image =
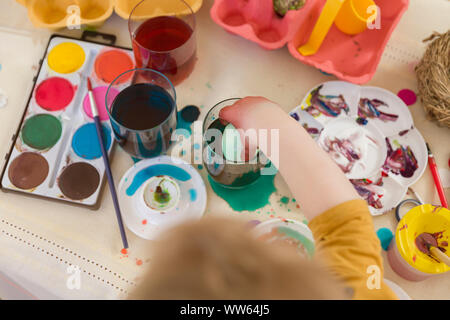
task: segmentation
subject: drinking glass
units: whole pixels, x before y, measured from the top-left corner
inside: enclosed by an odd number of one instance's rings
[[[176,93],[172,84],[168,78],[159,72],[145,68],[136,68],[125,72],[118,76],[109,86],[105,98],[106,106],[115,138],[123,149],[133,157],[140,159],[155,157],[167,151],[171,143],[171,134],[176,129],[177,121]]]
[[[131,12],[128,23],[131,40],[137,67],[141,67],[150,68],[159,71],[167,76],[171,80],[174,85],[181,83],[193,70],[196,60],[196,45],[195,30],[196,24],[194,12],[188,4],[183,0],[143,0],[137,4]]]
[[[262,152],[258,151],[254,158],[250,161],[234,161],[225,158],[222,148],[222,137],[224,129],[229,123],[219,118],[220,110],[227,106],[231,105],[240,98],[230,98],[217,103],[214,107],[210,109],[205,118],[203,124],[203,163],[208,172],[210,177],[217,183],[227,188],[238,189],[246,187],[255,182],[261,175],[261,169],[270,165],[270,162]],[[220,142],[215,140],[220,138]]]

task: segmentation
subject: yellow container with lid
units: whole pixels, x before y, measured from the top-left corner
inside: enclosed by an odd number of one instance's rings
[[[444,263],[439,261],[430,254],[425,253],[421,251],[416,243],[417,237],[424,233],[432,234],[438,245],[446,255],[450,255],[450,210],[442,207],[437,207],[430,204],[425,204],[413,208],[400,220],[395,233],[395,242],[391,244],[388,253],[388,257],[392,268],[401,276],[409,280],[417,281],[422,280],[431,276],[444,273],[450,271],[450,267]]]

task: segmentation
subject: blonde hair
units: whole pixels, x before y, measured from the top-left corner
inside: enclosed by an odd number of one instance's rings
[[[154,263],[145,277],[134,292],[128,298],[133,299],[340,299],[345,298],[342,288],[335,280],[318,265],[292,252],[292,248],[268,243],[255,239],[242,223],[226,219],[212,218],[205,218],[200,221],[186,224],[171,230],[158,244],[153,259]]]

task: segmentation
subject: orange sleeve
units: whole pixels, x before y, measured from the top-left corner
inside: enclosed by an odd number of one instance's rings
[[[374,225],[367,205],[364,200],[351,200],[330,209],[310,221],[309,226],[314,235],[317,250],[316,257],[324,262],[331,273],[353,289],[353,299],[398,299],[392,291],[383,281],[383,266],[381,254],[381,245],[374,231]],[[380,271],[380,287],[369,289],[368,282],[376,284],[376,282],[370,282],[374,276],[373,269],[368,273],[368,267],[378,266]]]

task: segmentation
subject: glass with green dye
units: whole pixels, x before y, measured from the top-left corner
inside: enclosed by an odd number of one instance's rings
[[[260,150],[252,161],[240,161],[240,150],[224,150],[228,144],[223,144],[223,139],[224,133],[229,123],[219,118],[220,110],[227,106],[231,105],[240,99],[238,98],[231,98],[220,102],[210,109],[203,122],[203,162],[212,180],[226,188],[239,189],[244,188],[256,182],[261,177],[261,169],[271,165],[269,161]]]
[[[40,150],[45,150],[49,149],[55,145],[61,137],[62,129],[62,125],[59,119],[49,114],[38,114],[27,119],[22,129],[21,134],[22,139],[25,144],[35,149]]]

